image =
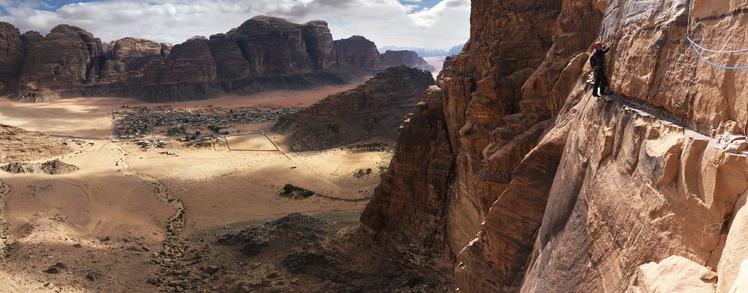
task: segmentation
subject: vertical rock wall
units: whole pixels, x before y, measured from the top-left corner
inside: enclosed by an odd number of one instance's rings
[[[344,82],[352,77],[373,73],[402,64],[410,66],[429,66],[415,54],[379,54],[376,44],[361,36],[334,41],[325,21],[313,21],[303,24],[295,24],[276,17],[256,16],[224,34],[214,34],[209,39],[199,36],[174,46],[141,39],[129,38],[112,41],[105,54],[101,41],[81,28],[65,25],[56,26],[46,37],[32,31],[22,34],[11,24],[0,22],[0,48],[4,49],[0,56],[0,94],[23,101],[46,101],[57,97],[110,95],[141,98],[152,102],[208,98],[225,92],[247,93],[276,88],[289,89]]]
[[[475,236],[491,205],[506,188],[512,177],[511,172],[519,163],[524,155],[534,147],[550,118],[550,112],[546,106],[549,94],[538,92],[523,95],[523,85],[543,61],[553,42],[554,24],[561,10],[562,1],[513,1],[498,3],[477,1],[473,3],[471,38],[463,52],[452,59],[448,68],[441,74],[440,89],[429,92],[428,99],[441,99],[443,112],[430,115],[428,119],[444,124],[444,132],[440,132],[425,143],[430,146],[439,145],[439,149],[449,150],[450,154],[420,150],[411,154],[405,149],[397,152],[389,170],[400,170],[403,156],[412,162],[430,162],[453,158],[450,168],[443,178],[429,178],[427,182],[438,181],[439,188],[416,188],[405,185],[398,177],[408,177],[407,181],[411,182],[424,176],[416,169],[409,169],[407,173],[388,172],[362,217],[362,223],[368,233],[390,248],[405,255],[405,259],[421,266],[433,265],[450,280],[453,273],[448,263],[453,263],[456,255]],[[414,115],[402,133],[411,133],[408,129],[420,124],[423,116]],[[412,140],[401,134],[399,145]]]
[[[47,36],[42,38],[36,34],[27,35],[24,64],[18,78],[17,84],[24,85],[22,90],[15,93],[17,99],[32,101],[58,95],[55,91],[64,91],[70,89],[80,89],[84,86],[96,82],[104,62],[104,54],[101,42],[98,38],[94,38],[90,33],[77,27],[66,25],[59,25],[51,30]]]
[[[4,86],[4,84],[17,77],[23,64],[24,50],[19,30],[10,24],[0,22],[0,91]]]
[[[729,51],[748,47],[745,36],[748,1],[687,0],[664,2],[629,0],[591,1],[566,0],[545,2],[473,2],[470,42],[438,79],[443,107],[442,118],[448,139],[433,135],[425,145],[446,144],[454,159],[447,188],[414,190],[396,173],[388,173],[361,220],[365,231],[388,249],[404,255],[410,263],[424,265],[440,261],[435,273],[466,292],[524,291],[529,292],[665,292],[689,290],[726,292],[743,288],[741,265],[746,262],[745,227],[744,209],[748,183],[745,95],[748,88],[748,71],[735,71],[713,66],[702,60],[685,40],[685,34],[708,49]],[[614,95],[593,99],[586,87],[589,45],[597,39],[612,45],[606,64]],[[726,66],[745,66],[746,53],[703,53],[708,60]],[[435,154],[399,149],[390,169],[401,167],[398,158],[427,162]],[[424,202],[443,204],[418,215]],[[413,169],[404,175],[417,179],[426,174]],[[452,259],[454,274],[443,268]],[[418,117],[412,118],[409,127],[415,127]],[[437,235],[437,242],[427,235]]]

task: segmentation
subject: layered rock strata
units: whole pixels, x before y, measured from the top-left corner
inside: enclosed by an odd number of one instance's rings
[[[527,152],[531,150],[549,122],[550,112],[545,106],[547,98],[542,91],[531,92],[522,86],[541,64],[552,44],[553,24],[561,10],[561,1],[532,1],[526,4],[510,3],[498,5],[487,3],[473,3],[471,38],[463,52],[450,60],[450,66],[440,74],[439,89],[431,90],[425,99],[432,100],[429,104],[441,103],[441,111],[430,111],[428,119],[432,124],[441,125],[441,131],[406,129],[423,123],[415,115],[403,133],[420,132],[417,147],[425,148],[411,153],[397,152],[388,171],[361,219],[366,232],[384,245],[404,254],[409,261],[420,266],[432,266],[449,281],[453,279],[453,267],[457,253],[474,238],[491,205],[506,188],[512,177],[512,172]],[[410,162],[438,162],[446,167],[430,175],[413,173],[424,171],[417,169],[395,175],[402,160]],[[406,186],[396,178],[389,184],[387,177],[426,178],[429,184]],[[545,88],[552,89],[553,81],[537,78],[537,83],[551,83]],[[401,135],[399,145],[409,139]],[[427,141],[425,135],[432,135]]]
[[[65,154],[73,151],[72,149],[57,139],[52,138],[45,134],[39,132],[29,131],[19,128],[7,125],[0,124],[0,163],[9,163],[19,161],[27,161],[46,157],[50,157]]]
[[[441,111],[427,117],[414,116],[402,133],[429,133],[417,149],[402,135],[390,168],[361,219],[363,232],[385,249],[410,264],[425,267],[464,292],[665,292],[682,290],[732,292],[744,287],[745,257],[745,205],[748,173],[745,103],[748,73],[711,65],[700,58],[684,38],[687,33],[696,43],[714,50],[731,51],[748,47],[746,39],[730,37],[745,34],[744,26],[736,25],[747,19],[748,3],[706,0],[647,3],[626,0],[594,1],[548,1],[472,2],[471,38],[463,51],[452,60],[424,101],[434,105],[441,99]],[[613,95],[595,100],[587,90],[589,46],[596,40],[613,41],[607,64]],[[726,66],[741,66],[741,53],[701,52],[710,62]],[[439,173],[416,164],[440,162]],[[444,125],[444,132],[433,132],[431,124],[432,120]],[[434,149],[449,150],[450,157]]]
[[[286,135],[286,143],[295,151],[319,150],[333,148],[360,142],[394,142],[397,136],[404,118],[420,100],[426,89],[434,83],[432,73],[402,65],[401,66],[388,68],[365,83],[351,90],[329,96],[290,116],[281,117],[272,130]]]
[[[404,53],[380,55],[374,43],[361,36],[334,41],[325,21],[312,21],[305,24],[295,24],[279,18],[258,15],[226,33],[213,35],[209,38],[195,37],[181,44],[174,45],[135,38],[126,38],[111,42],[105,51],[101,41],[83,29],[67,25],[58,25],[46,37],[32,31],[22,34],[13,26],[7,23],[0,23],[0,46],[5,49],[0,58],[0,94],[8,94],[14,99],[24,101],[47,101],[58,97],[107,95],[136,97],[155,102],[201,99],[228,92],[243,94],[270,89],[292,89],[329,84],[341,84],[354,77],[378,72],[390,66],[405,65],[423,67],[426,62],[416,55]]]

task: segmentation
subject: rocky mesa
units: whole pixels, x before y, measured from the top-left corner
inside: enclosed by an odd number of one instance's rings
[[[292,89],[329,84],[341,84],[354,77],[378,72],[390,66],[405,65],[433,70],[424,60],[411,52],[388,52],[380,55],[375,44],[362,36],[354,36],[348,39],[334,40],[326,22],[317,20],[302,24],[295,24],[280,18],[265,16],[256,16],[228,32],[205,37],[196,37],[176,45],[135,38],[125,38],[109,43],[105,52],[101,40],[83,29],[68,25],[57,25],[46,37],[34,31],[22,33],[10,23],[0,23],[0,46],[6,50],[0,57],[0,94],[8,95],[17,100],[32,102],[72,96],[112,96],[137,97],[146,101],[159,102],[202,99],[225,93],[245,94],[270,89]]]
[[[420,100],[426,89],[435,82],[430,72],[402,65],[397,67],[391,67],[354,89],[329,96],[292,115],[281,117],[271,130],[285,135],[285,143],[294,151],[324,150],[354,143],[375,142],[394,143],[401,125],[406,116]]]
[[[398,139],[395,156],[361,219],[363,233],[390,254],[465,292],[740,292],[748,290],[744,279],[746,264],[746,199],[748,195],[745,109],[748,74],[743,70],[748,40],[733,37],[745,35],[748,1],[687,0],[651,3],[627,0],[593,1],[557,0],[537,1],[472,2],[471,37],[462,52],[454,58],[426,94]],[[612,93],[597,99],[589,93],[588,80],[590,47],[596,39],[613,45],[606,58]]]

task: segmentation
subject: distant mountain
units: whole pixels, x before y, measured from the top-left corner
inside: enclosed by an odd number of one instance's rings
[[[380,47],[380,54],[388,50],[407,50],[416,52],[420,57],[430,57],[449,56],[454,55],[462,51],[464,44],[463,44],[452,47],[448,50],[438,49],[430,49],[411,47],[386,46]]]
[[[105,44],[84,29],[68,25],[57,25],[46,37],[35,31],[22,33],[12,24],[0,22],[0,47],[4,51],[0,56],[0,95],[7,95],[16,100],[30,102],[43,102],[62,97],[89,96],[111,96],[136,97],[146,101],[159,102],[203,99],[226,93],[243,94],[272,89],[296,89],[329,84],[341,84],[352,78],[380,72],[389,67],[403,64],[412,67],[427,69],[430,65],[413,52],[396,51],[380,54],[375,44],[362,36],[353,36],[347,39],[334,40],[325,21],[311,21],[304,24],[295,24],[279,18],[257,15],[230,31],[205,37],[198,36],[176,45],[135,38],[125,38]]]

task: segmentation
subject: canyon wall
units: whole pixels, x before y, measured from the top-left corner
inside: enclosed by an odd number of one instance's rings
[[[352,78],[381,71],[390,66],[406,65],[427,70],[429,65],[421,58],[406,51],[379,54],[374,43],[362,36],[354,36],[348,39],[334,40],[325,21],[313,21],[303,24],[295,24],[279,18],[258,15],[226,33],[216,34],[207,38],[198,36],[176,45],[135,38],[126,38],[110,42],[105,53],[102,41],[83,29],[67,25],[57,25],[46,37],[33,31],[22,34],[12,24],[0,23],[0,47],[5,49],[0,55],[0,94],[22,101],[47,101],[58,97],[81,96],[113,96],[136,97],[153,102],[202,99],[229,92],[243,94],[272,89],[296,89],[329,84],[341,84]]]
[[[748,188],[746,150],[748,71],[731,70],[706,63],[686,40],[685,35],[708,49],[729,51],[748,47],[743,24],[748,17],[748,1],[684,0],[659,3],[633,0],[588,1],[562,0],[556,1],[473,1],[470,42],[441,74],[436,86],[423,97],[429,106],[441,102],[441,112],[414,116],[402,133],[431,133],[418,144],[401,134],[394,160],[361,219],[363,233],[408,264],[429,268],[430,273],[465,292],[670,292],[684,290],[729,292],[746,290],[739,276],[748,273],[740,267],[746,261],[744,204]],[[598,39],[613,46],[606,59],[612,94],[599,98],[591,97],[588,83],[590,45]],[[717,53],[700,50],[710,62],[727,66],[745,66],[745,53]],[[418,162],[440,162],[441,170],[419,169]],[[432,131],[439,124],[444,131]]]
[[[283,141],[293,151],[325,150],[355,143],[394,143],[400,129],[402,120],[420,100],[426,89],[435,83],[431,72],[401,65],[386,69],[355,89],[331,95],[296,113],[280,117],[271,130],[285,135]]]

